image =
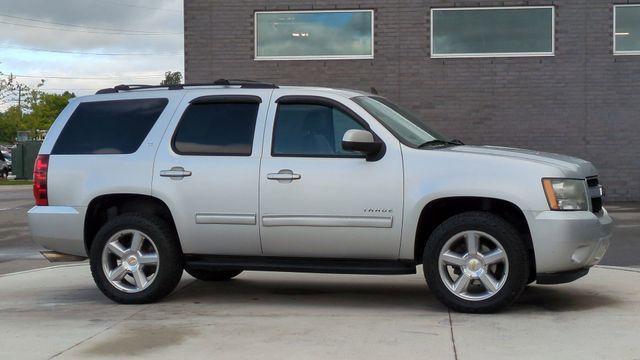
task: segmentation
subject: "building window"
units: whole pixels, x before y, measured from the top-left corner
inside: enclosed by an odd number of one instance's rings
[[[373,10],[355,10],[343,11],[299,11],[255,12],[255,60],[302,60],[325,59],[373,59],[374,35],[373,20]]]
[[[614,5],[614,54],[619,55],[640,55],[640,4],[635,5]]]
[[[528,7],[456,8],[431,9],[431,58],[487,57],[554,56],[554,22],[555,10],[553,6],[532,6]]]

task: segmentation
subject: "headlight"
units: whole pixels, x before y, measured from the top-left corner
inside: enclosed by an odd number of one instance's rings
[[[556,179],[548,178],[542,180],[545,194],[551,210],[577,211],[578,210],[589,211],[589,201],[588,201],[586,184],[585,180],[569,179]]]

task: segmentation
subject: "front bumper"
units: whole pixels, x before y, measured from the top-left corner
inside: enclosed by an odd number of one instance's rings
[[[28,218],[29,226],[33,240],[47,249],[55,251],[60,253],[86,257],[87,255],[84,244],[84,220],[86,208],[82,207],[50,206],[36,206],[28,211]]]
[[[548,274],[543,274],[539,273],[536,277],[536,282],[539,284],[547,285],[568,283],[576,280],[588,274],[590,268],[583,268],[581,269],[564,272]]]
[[[533,212],[528,214],[528,219],[534,247],[537,273],[543,275],[575,271],[593,266],[600,262],[609,246],[613,227],[613,221],[604,208],[599,214],[583,211],[570,212],[554,211]]]

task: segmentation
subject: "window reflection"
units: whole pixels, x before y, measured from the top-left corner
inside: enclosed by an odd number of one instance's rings
[[[617,5],[615,8],[615,47],[614,52],[618,54],[633,53],[640,54],[640,5]]]
[[[363,11],[325,11],[303,12],[262,12],[256,13],[256,58],[304,58],[309,57],[332,58],[371,58],[373,54],[373,33],[372,29],[373,17],[373,11],[365,10]]]
[[[554,48],[553,31],[554,12],[552,7],[519,7],[515,8],[504,8],[432,9],[432,57],[445,57],[502,56],[518,56],[553,55]]]

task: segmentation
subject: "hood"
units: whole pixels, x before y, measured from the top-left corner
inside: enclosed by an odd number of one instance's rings
[[[591,162],[574,157],[551,153],[540,152],[531,150],[492,146],[473,146],[466,145],[447,148],[446,151],[469,153],[473,154],[506,157],[539,163],[549,165],[557,168],[564,172],[567,177],[585,178],[597,175],[597,171]]]

